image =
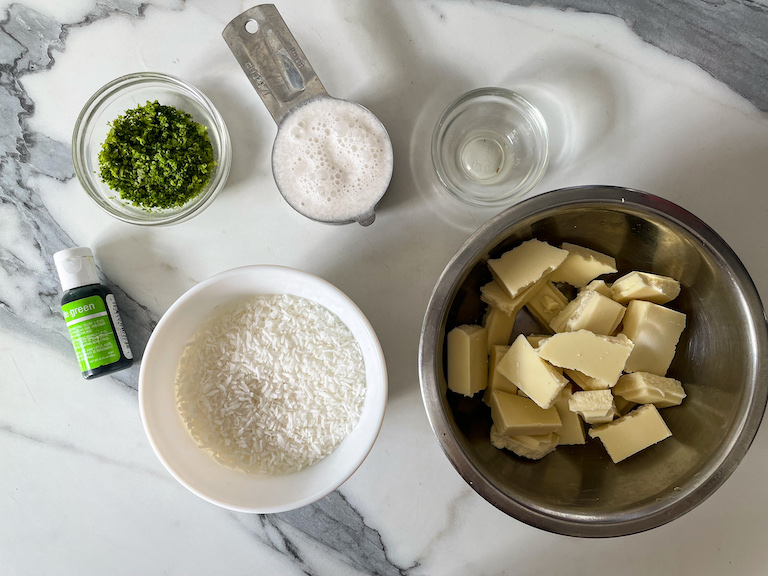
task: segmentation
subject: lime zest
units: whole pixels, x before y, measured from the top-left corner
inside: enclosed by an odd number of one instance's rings
[[[196,122],[190,114],[174,107],[148,101],[145,105],[127,111],[108,124],[110,129],[99,154],[99,175],[103,182],[118,193],[121,199],[149,211],[160,210],[180,207],[201,193],[209,181],[216,164],[211,143],[205,126]]]

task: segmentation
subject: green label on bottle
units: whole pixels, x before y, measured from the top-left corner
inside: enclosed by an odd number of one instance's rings
[[[68,329],[82,372],[113,363],[120,359],[120,352],[104,301],[100,296],[92,296],[68,303],[62,307],[63,314],[67,324]]]

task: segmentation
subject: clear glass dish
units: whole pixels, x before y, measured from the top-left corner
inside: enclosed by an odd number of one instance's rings
[[[540,180],[547,168],[549,155],[549,137],[546,121],[537,108],[516,93],[502,88],[489,87],[473,90],[463,95],[446,108],[437,124],[432,138],[432,160],[437,176],[448,191],[457,198],[469,204],[479,206],[501,206],[510,204],[530,191]]]
[[[122,221],[139,225],[166,225],[182,222],[199,213],[210,204],[225,184],[231,167],[231,143],[224,120],[209,99],[192,85],[170,75],[152,72],[139,72],[120,77],[102,87],[85,105],[78,118],[73,132],[72,151],[75,171],[84,189],[97,205],[109,214]],[[120,199],[118,192],[108,187],[99,176],[98,154],[110,128],[109,123],[126,111],[155,100],[161,104],[173,106],[190,114],[196,122],[206,126],[213,149],[216,165],[206,186],[199,194],[180,207],[150,211]]]

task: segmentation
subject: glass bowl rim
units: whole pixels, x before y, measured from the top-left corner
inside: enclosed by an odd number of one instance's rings
[[[518,93],[502,87],[481,87],[466,92],[450,103],[441,114],[432,134],[431,154],[434,170],[440,182],[451,195],[463,202],[477,207],[492,207],[505,206],[522,197],[533,189],[546,172],[549,162],[549,132],[546,120],[538,108]],[[522,114],[544,143],[542,157],[534,171],[516,188],[512,188],[508,193],[492,199],[483,199],[467,194],[453,185],[445,175],[444,163],[439,148],[447,126],[455,117],[461,106],[473,100],[487,96],[491,96],[501,99],[509,106]]]
[[[201,212],[212,202],[226,182],[231,168],[231,142],[227,127],[221,114],[206,95],[190,83],[175,76],[163,73],[146,71],[127,74],[114,79],[101,87],[91,96],[81,110],[75,123],[72,138],[72,159],[77,178],[87,194],[99,207],[114,218],[127,223],[146,226],[169,225],[184,221]],[[207,186],[201,193],[181,207],[170,209],[162,216],[154,217],[146,217],[130,215],[117,210],[104,200],[104,195],[99,189],[93,177],[86,168],[85,145],[87,129],[93,120],[95,114],[108,99],[136,86],[153,83],[163,87],[172,88],[181,97],[194,102],[204,111],[219,140],[217,165]],[[215,139],[211,139],[212,145],[216,146]]]

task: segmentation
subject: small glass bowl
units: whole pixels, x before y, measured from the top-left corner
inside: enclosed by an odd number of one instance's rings
[[[463,95],[447,107],[437,124],[432,138],[432,157],[434,168],[440,181],[451,194],[463,202],[477,206],[500,206],[510,204],[530,191],[545,174],[549,157],[549,137],[546,122],[540,111],[518,94],[502,88],[488,87],[473,90]]]
[[[140,225],[167,225],[184,221],[199,213],[209,205],[225,184],[231,167],[231,143],[224,120],[209,99],[192,85],[170,75],[152,72],[139,72],[117,78],[98,90],[83,108],[75,125],[72,142],[73,163],[78,178],[88,194],[104,211],[124,222]],[[110,129],[109,123],[126,111],[156,100],[162,105],[169,105],[190,114],[195,121],[207,127],[216,165],[205,188],[196,196],[181,206],[168,209],[157,209],[150,211],[120,199],[119,193],[105,184],[99,176],[98,155]]]

